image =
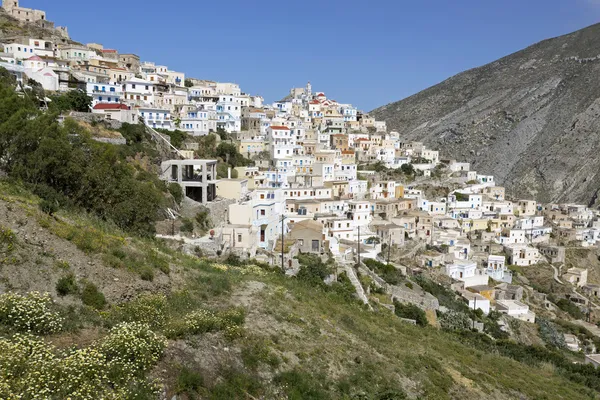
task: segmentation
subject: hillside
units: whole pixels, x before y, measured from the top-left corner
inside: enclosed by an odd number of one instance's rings
[[[387,121],[388,129],[397,130],[408,140],[418,140],[442,151],[442,156],[470,162],[475,170],[484,174],[493,174],[514,196],[533,197],[542,202],[556,201],[594,203],[600,184],[600,118],[600,81],[596,78],[600,72],[600,25],[594,25],[577,32],[541,42],[490,64],[461,73],[439,84],[398,102],[389,104],[373,111],[374,117]]]
[[[48,293],[57,303],[50,308],[64,319],[59,329],[43,333],[53,361],[53,371],[68,368],[74,361],[64,350],[74,345],[85,364],[76,364],[81,372],[66,380],[73,388],[81,378],[90,397],[79,395],[72,398],[97,398],[99,392],[110,396],[112,376],[96,380],[87,375],[95,366],[86,349],[106,350],[108,345],[118,344],[120,323],[144,322],[159,336],[168,338],[155,357],[134,375],[137,384],[125,398],[153,398],[144,383],[150,377],[157,379],[167,397],[223,399],[262,398],[320,399],[347,398],[400,399],[404,398],[453,399],[478,398],[567,399],[594,398],[590,390],[564,378],[553,368],[539,368],[461,343],[460,337],[429,327],[418,327],[403,322],[384,308],[371,312],[336,291],[328,290],[257,267],[237,265],[234,259],[223,264],[184,255],[160,242],[132,237],[86,215],[60,212],[52,218],[37,209],[39,200],[17,185],[4,182],[0,185],[0,224],[3,239],[0,248],[0,292],[26,293],[33,290]],[[0,372],[0,397],[6,398],[19,387],[14,378]],[[0,300],[0,337],[16,330],[3,314]],[[94,285],[107,302],[92,301],[87,285]],[[67,290],[59,282],[70,276],[77,289]],[[40,368],[34,362],[20,361],[28,373]],[[141,265],[149,269],[153,279],[138,275]],[[41,386],[54,375],[42,369]],[[212,310],[226,322],[218,325],[211,312],[199,310]],[[6,365],[6,351],[0,354],[0,365]],[[0,348],[5,348],[10,340],[0,338]]]

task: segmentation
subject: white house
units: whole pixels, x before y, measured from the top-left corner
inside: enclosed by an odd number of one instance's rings
[[[146,80],[134,77],[126,81],[123,85],[123,98],[128,104],[133,105],[151,107],[155,105],[155,87],[154,83]]]
[[[512,245],[504,247],[508,255],[508,260],[509,264],[513,265],[524,266],[533,265],[538,263],[541,257],[539,251],[535,248],[524,245]]]
[[[480,294],[462,290],[460,293],[463,298],[467,303],[469,308],[473,310],[481,309],[485,315],[489,314],[490,310],[490,300]]]
[[[528,322],[535,323],[535,313],[529,310],[529,306],[519,301],[515,300],[496,300],[496,310],[501,313],[506,314],[513,317],[523,321]]]
[[[92,106],[93,106],[99,103],[119,103],[122,99],[123,94],[122,91],[122,86],[117,84],[93,83],[87,83],[86,86],[88,96],[92,97]]]
[[[512,283],[512,273],[507,267],[505,261],[505,256],[495,255],[489,255],[485,266],[485,270],[487,275],[494,280],[508,283]]]
[[[483,270],[478,270],[475,262],[467,261],[458,261],[453,264],[446,265],[446,274],[456,280],[464,282],[464,288],[479,285],[486,285],[488,282],[488,276],[483,273]]]

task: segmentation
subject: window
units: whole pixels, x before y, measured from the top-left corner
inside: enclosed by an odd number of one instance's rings
[[[238,234],[237,239],[238,239],[238,243],[241,243],[242,241],[242,235],[240,234]]]
[[[260,215],[263,216],[265,216],[266,215],[266,211],[263,209],[260,210]]]

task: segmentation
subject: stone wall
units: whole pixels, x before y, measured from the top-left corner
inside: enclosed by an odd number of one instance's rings
[[[94,123],[102,123],[108,128],[116,130],[120,129],[123,124],[119,121],[106,119],[103,115],[99,114],[88,113],[82,112],[77,112],[71,111],[68,116],[76,120],[83,121],[91,124]]]

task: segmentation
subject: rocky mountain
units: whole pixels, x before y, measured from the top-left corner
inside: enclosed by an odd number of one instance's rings
[[[495,175],[498,181],[514,196],[535,198],[539,201],[572,201],[595,204],[600,183],[600,72],[600,23],[570,34],[543,41],[485,66],[466,71],[410,97],[371,111],[376,118],[386,120],[389,129],[396,130],[409,140],[419,140],[441,151],[443,157],[472,162],[472,168],[482,173]]]

